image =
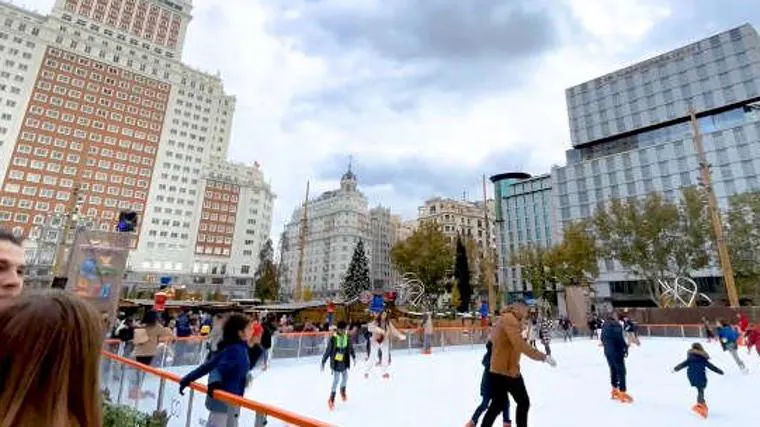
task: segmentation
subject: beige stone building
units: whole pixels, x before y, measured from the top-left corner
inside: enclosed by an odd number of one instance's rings
[[[428,200],[418,208],[418,221],[421,222],[433,220],[442,225],[444,234],[448,236],[453,241],[459,236],[473,239],[480,248],[484,247],[487,238],[491,238],[488,243],[491,248],[496,248],[495,213],[493,200],[487,200],[488,223],[486,224],[483,202],[472,202],[464,200],[437,197]]]

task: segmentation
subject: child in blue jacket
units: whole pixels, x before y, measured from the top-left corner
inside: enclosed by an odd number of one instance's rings
[[[184,389],[192,382],[208,374],[208,390],[205,405],[210,412],[206,427],[224,427],[230,425],[236,425],[230,418],[239,418],[239,408],[230,407],[225,403],[212,397],[215,391],[220,390],[243,397],[248,378],[248,374],[251,368],[248,352],[247,338],[251,333],[251,322],[247,316],[240,314],[233,314],[228,318],[223,327],[223,338],[219,344],[217,353],[204,363],[189,373],[180,380],[180,394],[184,396]]]
[[[687,359],[674,368],[675,373],[687,367],[687,376],[691,386],[697,388],[697,403],[692,409],[703,417],[707,417],[707,407],[704,396],[704,391],[707,385],[706,368],[718,374],[723,375],[723,371],[712,364],[709,360],[709,356],[700,343],[694,343],[691,348],[687,353]]]
[[[486,345],[486,353],[482,360],[482,364],[484,367],[484,371],[482,376],[480,393],[482,397],[482,401],[473,414],[471,419],[466,425],[466,427],[473,427],[477,426],[479,419],[482,414],[489,406],[491,400],[489,378],[492,349],[492,344],[489,340]],[[506,399],[502,414],[504,427],[511,427],[509,399]]]
[[[746,372],[746,367],[738,355],[738,344],[739,332],[730,324],[723,322],[721,327],[718,330],[718,334],[723,350],[729,352],[742,372]]]

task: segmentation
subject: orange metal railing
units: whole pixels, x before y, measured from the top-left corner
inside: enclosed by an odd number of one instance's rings
[[[197,415],[202,416],[206,411],[201,402],[196,402],[196,393],[205,394],[209,391],[205,385],[193,382],[189,386],[190,391],[184,396],[177,396],[166,392],[167,383],[178,387],[181,377],[176,374],[148,366],[104,350],[102,353],[104,362],[103,383],[105,388],[117,403],[130,405],[143,412],[167,410],[170,420],[170,425],[191,425],[193,417]],[[327,427],[331,425],[290,411],[244,398],[222,391],[216,391],[213,397],[231,406],[241,408],[241,419],[250,418],[258,424],[259,420],[269,416],[293,426],[306,427]],[[130,381],[128,396],[124,396],[125,381]],[[241,422],[241,425],[254,425],[253,422]]]

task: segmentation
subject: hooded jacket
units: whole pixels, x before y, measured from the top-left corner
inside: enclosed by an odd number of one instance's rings
[[[705,389],[707,385],[706,369],[709,369],[716,373],[723,375],[723,371],[709,362],[709,356],[705,351],[694,349],[690,349],[687,353],[687,359],[673,369],[677,372],[687,367],[687,376],[692,387]]]
[[[533,360],[544,361],[547,357],[524,341],[521,335],[522,329],[521,318],[518,313],[509,308],[502,314],[494,326],[491,333],[492,348],[492,352],[490,364],[490,372],[515,378],[520,377],[520,365],[519,367],[520,356],[524,354]]]
[[[628,350],[628,346],[624,338],[622,325],[617,321],[611,319],[604,322],[601,334],[601,341],[604,348],[604,352],[607,357],[618,359],[622,359],[627,356]]]

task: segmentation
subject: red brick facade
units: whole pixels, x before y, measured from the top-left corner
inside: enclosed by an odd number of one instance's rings
[[[238,185],[217,181],[209,180],[206,186],[199,227],[195,253],[199,255],[227,256],[231,254],[240,189]]]
[[[41,224],[50,214],[67,212],[75,202],[71,196],[75,187],[80,186],[81,215],[91,218],[97,226],[113,230],[119,210],[132,209],[143,215],[146,203],[171,86],[116,67],[55,48],[48,48],[35,83],[0,194],[0,222],[8,222],[10,228],[21,227],[25,236],[34,224]]]

